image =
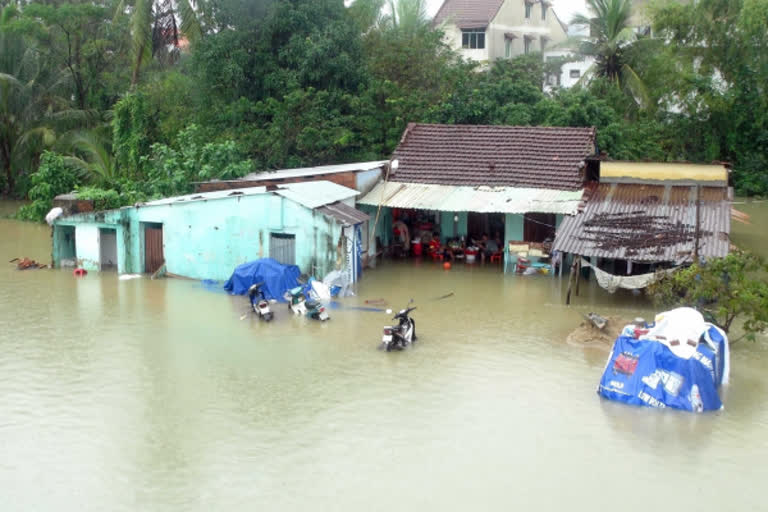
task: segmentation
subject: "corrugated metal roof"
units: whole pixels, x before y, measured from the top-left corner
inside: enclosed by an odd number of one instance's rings
[[[316,181],[312,182],[305,182],[280,185],[276,193],[312,209],[339,201],[356,197],[359,193],[358,191],[329,181]]]
[[[241,178],[234,180],[213,180],[210,182],[225,182],[258,181],[275,180],[318,175],[342,173],[343,172],[366,171],[380,168],[387,164],[389,160],[374,161],[321,166],[302,168],[285,169],[272,171],[264,171],[251,173]]]
[[[582,196],[582,190],[566,191],[536,188],[437,185],[431,184],[391,182],[380,182],[374,189],[361,199],[357,203],[375,206],[381,204],[388,207],[422,209],[426,210],[456,212],[465,211],[488,213],[540,213],[573,214],[577,212]]]
[[[552,249],[580,255],[645,262],[683,262],[692,260],[696,217],[696,186],[686,186],[627,184],[603,184],[585,192],[586,203],[581,213],[564,219],[557,233]],[[701,187],[699,253],[706,258],[727,256],[729,250],[730,216],[730,191],[725,187]]]
[[[728,169],[722,164],[661,163],[655,162],[602,161],[600,165],[600,179],[601,183],[622,182],[654,181],[681,184],[699,183],[720,186],[726,186],[728,182]]]
[[[363,222],[369,219],[369,215],[345,204],[341,202],[335,203],[323,206],[317,209],[320,212],[328,216],[335,218],[340,224],[355,225]]]
[[[360,194],[355,190],[327,181],[293,183],[280,185],[276,190],[269,190],[265,187],[253,187],[209,192],[166,198],[145,203],[141,206],[156,206],[187,202],[227,199],[238,197],[274,193],[292,200],[308,208],[313,209],[325,205],[352,198]]]

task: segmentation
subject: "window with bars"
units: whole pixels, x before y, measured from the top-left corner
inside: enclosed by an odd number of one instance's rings
[[[467,30],[462,30],[462,48],[467,49],[485,49],[485,31],[482,29],[469,29]]]

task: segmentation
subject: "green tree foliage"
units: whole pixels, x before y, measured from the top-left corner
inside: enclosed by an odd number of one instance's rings
[[[671,151],[697,161],[725,160],[734,163],[734,177],[740,192],[752,194],[768,194],[768,53],[768,0],[702,0],[694,3],[664,5],[653,12],[655,29],[667,39],[678,71],[666,84],[669,92],[677,101],[680,113],[669,115],[669,123],[673,124],[676,135]]]
[[[191,125],[180,133],[175,148],[162,144],[154,144],[151,149],[151,154],[141,158],[141,165],[146,175],[143,190],[147,197],[156,198],[183,194],[193,192],[193,182],[215,179],[235,179],[243,176],[253,170],[252,162],[246,158],[233,141],[226,141],[218,143],[207,142],[202,130],[197,125]]]
[[[592,71],[595,76],[606,79],[622,89],[626,89],[633,98],[648,103],[648,93],[643,82],[634,68],[633,62],[638,50],[638,39],[630,22],[632,11],[632,0],[587,0],[586,4],[590,12],[590,16],[578,15],[571,22],[589,27],[590,36],[579,43],[579,50],[582,55],[594,58],[595,62]]]
[[[138,82],[142,66],[153,57],[166,51],[170,47],[178,47],[180,38],[185,38],[192,43],[199,42],[205,30],[204,22],[199,15],[210,11],[203,0],[198,2],[197,11],[189,0],[134,0],[130,3],[124,0],[117,5],[115,13],[116,20],[120,19],[126,11],[130,12],[131,49],[132,67],[131,83],[134,87]]]
[[[4,192],[8,194],[16,192],[17,182],[33,171],[41,151],[55,142],[58,128],[69,118],[67,101],[60,94],[65,90],[62,76],[53,69],[22,34],[17,31],[14,22],[18,17],[18,11],[10,5],[0,11],[0,165]]]
[[[31,204],[23,206],[18,213],[18,217],[25,220],[42,221],[51,208],[54,197],[74,191],[80,179],[75,170],[67,164],[63,156],[50,152],[44,152],[41,157],[39,168],[31,177],[31,187],[28,194]]]
[[[116,99],[115,93],[101,101],[96,90],[102,88],[102,81],[107,73],[118,73],[126,60],[119,57],[126,49],[127,26],[110,22],[115,5],[109,0],[102,2],[80,2],[76,0],[71,3],[30,3],[25,5],[20,18],[16,23],[18,29],[35,40],[38,51],[44,53],[48,62],[68,74],[68,83],[71,87],[76,108],[83,110],[90,108],[109,108]]]
[[[80,179],[80,185],[118,192],[123,203],[190,189],[189,181],[224,175],[236,176],[246,168],[267,169],[389,157],[409,122],[582,126],[597,127],[599,149],[614,158],[640,160],[732,161],[735,165],[734,177],[740,192],[768,193],[768,97],[767,0],[708,0],[663,6],[653,11],[657,37],[639,37],[629,27],[628,0],[590,0],[592,34],[581,49],[598,60],[589,83],[568,90],[542,91],[543,78],[559,63],[542,61],[542,55],[530,55],[481,66],[463,60],[445,44],[444,34],[424,16],[424,0],[356,0],[346,8],[343,0],[207,0],[200,2],[161,0],[27,0],[2,10],[0,31],[0,188],[23,193],[44,149],[56,149]],[[176,44],[186,38],[195,42],[186,50]],[[105,120],[109,120],[110,134],[102,133]]]
[[[768,327],[768,281],[765,276],[768,266],[758,257],[748,252],[736,251],[723,258],[714,259],[702,264],[698,264],[679,270],[655,283],[648,290],[656,303],[664,307],[681,306],[688,306],[697,308],[725,331],[729,332],[738,318],[743,319],[743,330],[746,336],[754,339],[754,335]]]
[[[141,158],[148,154],[153,139],[155,124],[155,118],[150,110],[148,103],[144,94],[140,92],[135,92],[126,95],[118,101],[114,108],[113,131],[113,148],[116,160],[122,174],[125,178],[138,180],[142,178],[141,165]]]

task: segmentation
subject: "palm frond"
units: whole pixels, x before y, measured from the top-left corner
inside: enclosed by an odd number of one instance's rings
[[[188,0],[177,0],[181,22],[180,28],[182,33],[188,38],[191,43],[195,43],[202,38],[203,33],[200,21],[196,12]]]

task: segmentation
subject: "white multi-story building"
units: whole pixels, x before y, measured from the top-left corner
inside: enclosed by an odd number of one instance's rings
[[[560,21],[547,0],[445,0],[435,17],[435,23],[443,28],[449,46],[457,50],[466,58],[484,63],[489,63],[501,58],[510,58],[520,55],[535,52],[544,53],[567,40],[567,27]]]

